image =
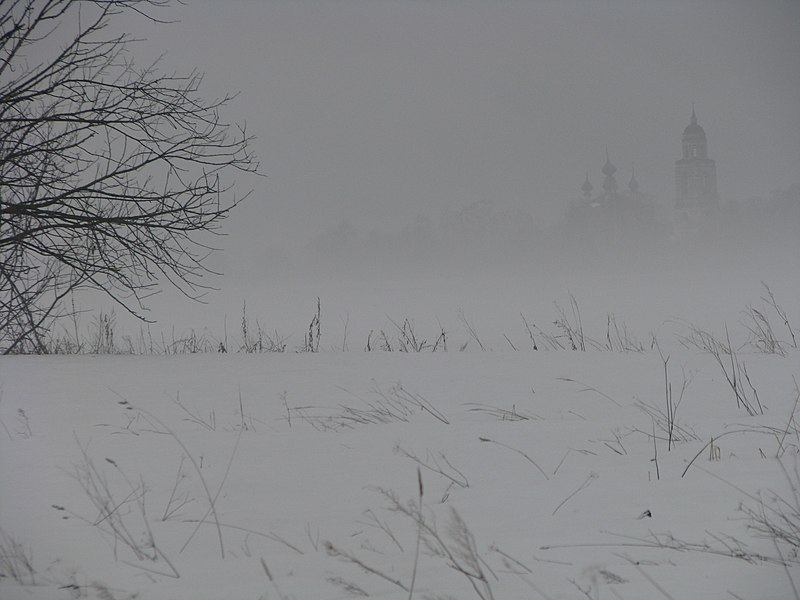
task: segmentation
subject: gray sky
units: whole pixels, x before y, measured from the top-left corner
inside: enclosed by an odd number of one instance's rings
[[[422,212],[435,218],[446,208],[459,208],[480,200],[494,200],[499,206],[523,208],[542,220],[552,221],[579,192],[586,172],[599,188],[606,145],[622,185],[628,182],[632,160],[642,189],[668,205],[674,201],[674,161],[680,157],[680,137],[694,106],[709,138],[709,156],[717,161],[721,200],[743,200],[800,181],[800,1],[555,1],[531,2],[491,0],[193,0],[177,11],[181,22],[168,25],[136,24],[148,43],[142,52],[168,51],[165,64],[180,70],[195,66],[206,72],[207,94],[241,91],[226,116],[247,122],[267,178],[242,183],[256,188],[250,201],[228,223],[230,250],[302,241],[346,219],[360,229],[397,229]]]

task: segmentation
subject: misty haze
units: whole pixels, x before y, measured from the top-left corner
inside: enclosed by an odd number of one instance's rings
[[[494,599],[720,598],[800,600],[800,71],[800,3],[790,1],[230,0],[225,2],[0,0],[0,437],[0,598]]]

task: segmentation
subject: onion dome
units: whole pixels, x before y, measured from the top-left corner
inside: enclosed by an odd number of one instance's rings
[[[607,149],[606,147],[606,162],[602,169],[602,173],[608,177],[613,177],[616,171],[616,167],[610,162]]]
[[[635,171],[632,163],[632,174],[631,179],[628,184],[628,188],[630,192],[634,194],[638,192],[640,186],[638,182],[635,177]]]
[[[618,188],[614,175],[616,171],[616,167],[610,162],[607,149],[606,150],[606,162],[602,170],[603,174],[606,176],[602,187],[607,194],[614,194],[617,192]]]
[[[690,123],[685,129],[683,135],[683,139],[692,138],[706,140],[706,135],[704,129],[697,123],[697,119],[693,105],[691,118]]]
[[[588,179],[588,172],[585,179],[585,180],[581,188],[585,197],[588,199],[590,197],[593,190],[593,186],[591,184]]]

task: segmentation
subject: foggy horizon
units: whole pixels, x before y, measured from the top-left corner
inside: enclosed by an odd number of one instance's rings
[[[645,304],[654,285],[677,297],[685,287],[706,288],[705,301],[737,279],[758,293],[760,280],[776,285],[798,275],[798,210],[779,211],[749,202],[755,197],[771,203],[776,190],[789,196],[800,182],[800,87],[800,5],[790,2],[545,1],[290,0],[213,2],[202,0],[155,11],[163,23],[124,13],[111,26],[141,40],[130,48],[139,66],[161,57],[162,72],[205,72],[201,93],[210,99],[236,94],[220,113],[224,122],[246,124],[263,177],[241,174],[234,183],[237,196],[252,192],[225,220],[206,264],[216,273],[203,278],[206,305],[192,303],[171,287],[147,301],[148,315],[162,326],[196,327],[240,312],[244,301],[267,320],[305,312],[318,295],[335,312],[349,311],[347,285],[354,284],[377,308],[401,287],[409,312],[426,311],[436,292],[450,312],[464,305],[472,287],[477,297],[495,287],[511,316],[518,313],[511,290],[527,280],[547,306],[569,290],[596,297],[602,290],[611,308],[626,286]],[[675,168],[693,109],[707,137],[708,157],[715,161],[721,217],[716,225],[683,238],[672,231],[676,200]],[[587,176],[596,194],[603,191],[605,154],[616,167],[616,184],[625,193],[634,168],[648,225],[604,223],[590,214],[569,223],[570,209],[584,201],[582,187]],[[97,308],[88,296],[83,306]]]
[[[721,205],[767,196],[800,180],[800,79],[795,62],[800,52],[800,6],[791,2],[495,2],[297,1],[198,3],[169,10],[180,21],[166,24],[135,22],[133,32],[148,41],[135,52],[165,53],[163,68],[185,70],[195,67],[206,73],[205,94],[240,93],[222,115],[228,121],[246,122],[265,178],[242,178],[237,189],[254,191],[226,223],[223,245],[234,261],[253,251],[283,247],[292,252],[345,222],[359,232],[397,232],[420,216],[436,219],[479,202],[490,202],[499,209],[530,212],[541,230],[561,219],[587,175],[597,190],[607,149],[621,187],[628,183],[633,165],[643,192],[668,209],[675,202],[674,163],[680,156],[680,136],[694,108],[708,136],[709,154],[717,163]]]

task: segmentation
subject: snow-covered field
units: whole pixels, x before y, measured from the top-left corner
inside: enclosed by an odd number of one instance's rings
[[[522,297],[492,285],[482,304],[470,305],[469,290],[454,290],[461,304],[403,306],[401,285],[391,308],[365,291],[323,304],[321,351],[298,353],[309,319],[276,327],[293,335],[285,353],[10,357],[0,360],[0,545],[0,596],[3,600],[64,598],[143,599],[537,598],[796,599],[800,585],[800,435],[797,422],[800,355],[782,318],[759,297],[766,294],[757,279],[729,287],[711,282],[708,302],[700,307],[698,286],[666,296],[651,288],[648,304],[616,284],[631,306],[600,304],[590,291],[571,288],[582,316],[580,323],[566,292],[542,304],[533,296],[515,311],[509,307]],[[783,279],[772,287],[798,337],[798,284]],[[753,313],[740,312],[750,304],[768,319],[779,345],[751,334]],[[408,324],[423,352],[413,353],[403,319],[417,315]],[[535,351],[518,312],[524,312],[538,343]],[[315,308],[309,296],[297,313],[311,317]],[[448,342],[432,351],[443,328]],[[228,317],[229,337],[235,338],[235,317]],[[362,351],[370,329],[373,352]],[[382,330],[394,351],[383,351]],[[726,323],[734,353],[727,353]],[[247,304],[258,318],[257,298]],[[615,310],[616,330],[606,319]]]

